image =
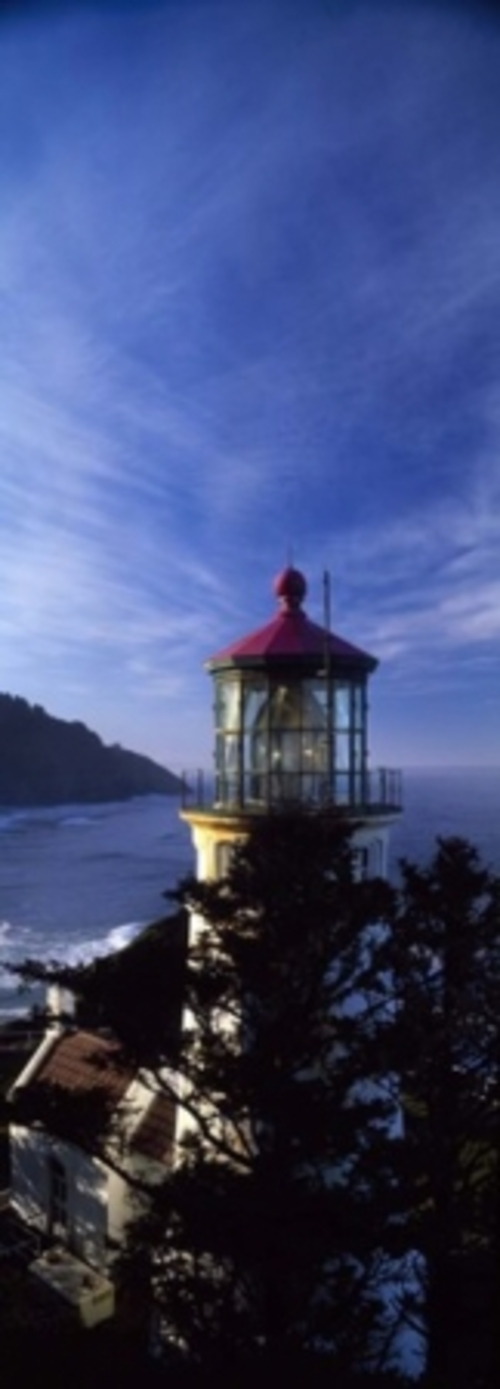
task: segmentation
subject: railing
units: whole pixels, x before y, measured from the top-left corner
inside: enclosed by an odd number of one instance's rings
[[[363,818],[397,814],[402,810],[402,779],[400,769],[376,768],[364,774],[336,771],[329,782],[323,774],[306,771],[272,771],[268,773],[248,773],[242,776],[215,777],[199,769],[194,773],[182,773],[182,809],[219,814],[233,814],[239,811],[252,814],[260,814],[281,808],[294,807],[310,810],[337,808],[350,816],[358,815]]]
[[[401,812],[403,807],[402,776],[400,769],[390,768],[379,768],[371,770],[367,777],[368,793],[368,804],[374,814],[378,808]]]

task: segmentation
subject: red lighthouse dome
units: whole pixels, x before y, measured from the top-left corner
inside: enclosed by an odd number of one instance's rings
[[[378,663],[374,657],[309,619],[302,606],[307,590],[306,580],[299,570],[289,567],[278,574],[272,586],[279,603],[278,613],[269,622],[244,636],[211,657],[206,663],[209,671],[214,673],[228,667],[246,669],[264,667],[270,669],[286,663],[294,666],[296,675],[314,673],[324,675],[326,662],[340,674],[357,670],[365,673],[374,671]]]

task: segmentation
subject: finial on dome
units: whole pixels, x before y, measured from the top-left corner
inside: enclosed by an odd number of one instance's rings
[[[273,584],[274,593],[285,611],[294,611],[300,608],[307,591],[306,581],[302,573],[290,564],[278,574]]]

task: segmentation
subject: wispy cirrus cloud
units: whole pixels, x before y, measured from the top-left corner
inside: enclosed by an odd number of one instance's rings
[[[206,693],[196,672],[204,655],[269,612],[268,579],[293,547],[297,561],[318,578],[310,600],[318,617],[321,567],[332,567],[339,629],[378,652],[394,685],[435,689],[437,667],[467,681],[481,670],[481,698],[488,699],[498,642],[499,419],[497,326],[500,307],[500,148],[498,143],[500,27],[464,5],[459,11],[412,2],[401,14],[382,1],[371,7],[283,7],[207,4],[192,25],[183,7],[131,5],[119,16],[71,5],[6,25],[0,60],[0,129],[22,112],[3,172],[5,195],[0,202],[0,308],[3,348],[0,372],[0,617],[7,683],[95,721],[121,738],[159,750],[162,700],[191,737]]]

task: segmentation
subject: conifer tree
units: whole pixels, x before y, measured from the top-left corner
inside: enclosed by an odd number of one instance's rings
[[[248,1363],[252,1374],[256,1357],[282,1369],[301,1360],[309,1384],[315,1363],[325,1359],[340,1385],[390,1364],[397,1319],[420,1327],[428,1344],[426,1389],[492,1389],[500,1369],[497,1307],[500,1303],[500,881],[481,864],[477,851],[465,841],[438,839],[435,857],[426,869],[403,861],[401,888],[355,880],[349,836],[337,818],[286,813],[256,824],[247,842],[235,850],[227,877],[219,882],[186,881],[174,895],[182,914],[158,925],[119,958],[84,969],[26,964],[25,978],[56,980],[77,992],[87,1025],[112,1023],[127,1060],[153,1071],[189,1121],[166,1182],[152,1193],[148,1217],[137,1224],[127,1265],[152,1279],[164,1336],[196,1365]],[[180,954],[186,910],[203,922],[186,959]],[[175,1026],[181,988],[186,1006],[180,1037]]]
[[[190,950],[186,1000],[188,1012],[177,1058],[176,1083],[191,1122],[180,1145],[177,1160],[139,1233],[139,1248],[151,1250],[156,1301],[167,1337],[200,1363],[261,1358],[282,1370],[302,1356],[309,1369],[325,1356],[345,1386],[353,1373],[374,1366],[391,1339],[382,1289],[388,1262],[388,1213],[393,1201],[393,1154],[389,1131],[394,1115],[392,1095],[388,1100],[384,1040],[389,1026],[384,932],[374,925],[390,912],[391,892],[384,883],[355,881],[348,836],[332,817],[283,814],[256,826],[247,842],[236,849],[227,875],[221,882],[186,882],[179,899],[204,922]]]
[[[421,1304],[428,1345],[428,1383],[440,1388],[498,1383],[491,1378],[500,1281],[499,1159],[500,1147],[500,881],[481,864],[477,851],[461,839],[438,839],[435,857],[426,869],[404,862],[393,936],[393,973],[400,1003],[394,1035],[405,1131],[399,1178],[406,1192],[406,1240],[421,1253]]]

